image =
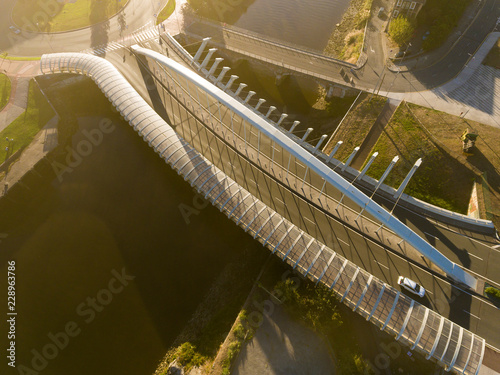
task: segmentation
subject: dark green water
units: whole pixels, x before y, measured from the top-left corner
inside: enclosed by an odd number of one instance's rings
[[[1,206],[0,219],[0,233],[9,234],[0,244],[1,300],[7,310],[7,261],[16,260],[16,364],[41,370],[36,374],[151,374],[154,369],[224,267],[244,256],[258,259],[252,266],[257,273],[267,251],[211,206],[203,208],[186,223],[179,208],[181,204],[195,208],[193,201],[195,194],[189,185],[166,165],[126,123],[114,121],[114,128],[71,173],[65,173],[60,182],[48,168],[25,185],[30,188],[9,196],[13,200]],[[2,354],[8,346],[6,318],[0,325]],[[100,118],[89,118],[80,123],[80,129],[96,129]],[[11,370],[3,354],[0,374],[30,373]],[[73,137],[73,148],[78,145],[82,138],[81,132]]]

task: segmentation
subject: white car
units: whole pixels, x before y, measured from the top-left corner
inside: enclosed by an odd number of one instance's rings
[[[15,33],[13,34],[17,34],[21,33],[21,30],[14,26],[10,26],[9,28],[11,32]]]
[[[415,294],[421,297],[424,297],[425,293],[425,289],[414,281],[408,278],[401,276],[399,276],[398,280],[398,284],[410,292]]]

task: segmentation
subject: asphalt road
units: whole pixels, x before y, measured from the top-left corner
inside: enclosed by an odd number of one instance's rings
[[[368,59],[367,63],[360,69],[351,73],[348,68],[343,67],[347,75],[340,75],[342,64],[287,49],[247,37],[237,31],[199,22],[195,22],[188,27],[188,33],[202,37],[211,36],[215,44],[239,53],[248,54],[255,56],[281,67],[291,66],[296,71],[305,71],[317,77],[325,77],[330,81],[368,91],[372,91],[376,88],[382,91],[405,92],[424,91],[441,85],[455,77],[464,67],[470,57],[479,47],[487,35],[494,29],[497,19],[500,15],[500,0],[486,0],[474,22],[463,36],[448,54],[432,66],[405,73],[395,73],[385,67],[385,61],[381,57],[382,45],[376,30],[372,30],[367,33]],[[348,81],[352,76],[354,84]],[[371,49],[380,53],[370,53]]]
[[[73,52],[104,45],[129,34],[148,23],[153,24],[155,20],[154,14],[166,4],[167,0],[130,0],[123,10],[106,22],[82,29],[68,32],[47,34],[43,33],[31,33],[24,31],[18,36],[8,29],[12,25],[11,14],[15,1],[2,1],[0,7],[0,51],[7,51],[9,55],[26,56],[39,56],[45,53],[66,52]]]
[[[289,220],[353,262],[387,283],[395,286],[398,275],[406,275],[421,283],[428,291],[427,296],[420,302],[468,329],[485,338],[489,344],[500,347],[500,339],[496,333],[496,319],[500,318],[500,310],[483,298],[456,287],[443,278],[423,266],[408,261],[405,257],[390,250],[385,246],[368,238],[352,227],[340,221],[324,210],[278,181],[256,162],[252,162],[231,147],[229,141],[193,119],[197,115],[176,100],[169,94],[163,94],[161,89],[159,94],[167,111],[168,121],[177,126],[175,130],[232,178],[239,182],[242,186]],[[459,235],[451,233],[447,230],[437,228],[438,233],[458,236],[449,241],[463,241],[472,242],[476,251],[488,251],[483,245]]]

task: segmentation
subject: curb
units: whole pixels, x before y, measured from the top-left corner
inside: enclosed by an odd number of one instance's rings
[[[476,14],[465,30],[461,34],[459,37],[450,47],[438,60],[434,62],[429,65],[420,67],[418,69],[412,68],[414,69],[403,69],[398,65],[394,64],[394,60],[391,58],[389,58],[395,70],[392,70],[388,64],[388,69],[393,72],[401,72],[401,73],[413,71],[418,71],[423,69],[427,69],[433,66],[438,63],[449,55],[456,45],[462,39],[469,29],[476,21],[479,14],[485,5],[486,1],[480,1],[481,6],[477,8]],[[412,57],[412,59],[416,57],[419,58],[427,53],[423,53],[417,54]],[[483,40],[481,44],[485,41]],[[490,33],[486,34],[489,35]],[[401,58],[396,58],[399,59]]]
[[[111,20],[111,19],[115,17],[127,8],[130,3],[135,0],[127,0],[127,2],[121,9],[111,16],[106,20],[90,25],[83,27],[78,28],[64,31],[46,32],[41,31],[35,32],[30,32],[21,27],[15,23],[13,18],[12,15],[12,10],[9,17],[13,25],[14,25],[24,32],[31,34],[49,35],[54,34],[54,35],[67,33],[84,30],[91,27],[98,25],[100,25]]]

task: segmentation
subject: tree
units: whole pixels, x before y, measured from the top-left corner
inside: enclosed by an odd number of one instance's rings
[[[414,24],[404,16],[400,16],[391,21],[389,28],[389,34],[396,43],[401,46],[409,41],[414,32]]]

